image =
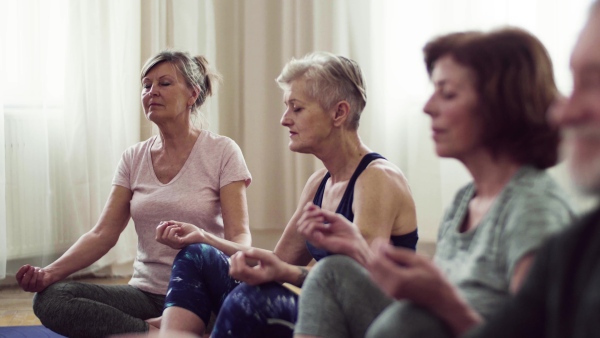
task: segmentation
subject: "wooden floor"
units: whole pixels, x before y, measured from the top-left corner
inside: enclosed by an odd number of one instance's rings
[[[33,293],[24,292],[19,287],[16,286],[12,287],[0,287],[0,326],[20,326],[41,325],[41,323],[33,313],[32,308],[32,301]],[[100,284],[126,284],[130,278],[88,278],[79,280],[79,281]]]

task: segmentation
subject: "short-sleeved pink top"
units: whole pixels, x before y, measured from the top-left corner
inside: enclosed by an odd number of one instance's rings
[[[134,272],[129,284],[144,291],[157,294],[166,294],[173,260],[178,251],[155,241],[155,229],[161,221],[175,220],[190,223],[220,237],[225,236],[219,194],[220,188],[235,181],[245,181],[247,187],[252,179],[239,146],[229,138],[204,130],[200,134],[186,162],[178,174],[168,183],[164,184],[159,181],[153,168],[150,150],[158,136],[154,136],[127,149],[123,154],[113,180],[113,185],[123,186],[133,192],[130,206],[130,210],[138,238],[137,256],[134,263]]]

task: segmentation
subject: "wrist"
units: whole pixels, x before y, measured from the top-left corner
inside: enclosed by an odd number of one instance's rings
[[[297,285],[296,283],[300,274],[301,274],[301,271],[298,266],[293,265],[285,263],[283,263],[282,269],[279,269],[280,273],[277,279],[277,281],[283,283],[287,282],[292,284]]]
[[[215,244],[214,235],[199,228],[198,228],[195,234],[195,237],[196,243],[201,243],[213,246],[215,246]]]
[[[366,241],[362,237],[356,241],[355,245],[352,245],[352,251],[347,255],[355,260],[360,264],[366,268],[368,262],[372,259],[372,252],[369,247]]]
[[[68,277],[70,275],[68,274],[60,273],[58,270],[51,265],[48,266],[42,269],[50,285],[51,284],[52,284],[62,280]]]

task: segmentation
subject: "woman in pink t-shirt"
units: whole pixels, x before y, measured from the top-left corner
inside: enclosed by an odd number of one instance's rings
[[[144,320],[161,315],[173,260],[178,250],[158,243],[155,238],[156,228],[161,222],[175,219],[196,226],[217,243],[228,241],[227,247],[238,248],[249,246],[251,242],[246,201],[246,189],[252,179],[239,148],[231,139],[200,129],[192,122],[206,98],[212,94],[219,76],[210,69],[204,56],[192,57],[187,53],[175,51],[163,51],[148,60],[141,71],[141,100],[146,118],[158,126],[159,134],[124,151],[113,181],[113,187],[98,223],[57,260],[44,268],[25,265],[17,272],[16,279],[24,290],[37,293],[34,299],[34,311],[44,325],[61,334],[71,337],[103,337],[113,334],[148,331],[150,325]],[[129,285],[97,285],[74,282],[58,283],[73,273],[90,265],[107,253],[116,242],[132,217],[139,238],[133,275]]]

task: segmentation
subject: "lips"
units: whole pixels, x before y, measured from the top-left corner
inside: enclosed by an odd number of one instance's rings
[[[441,135],[446,132],[445,131],[445,130],[438,128],[432,128],[432,138],[435,140]]]

